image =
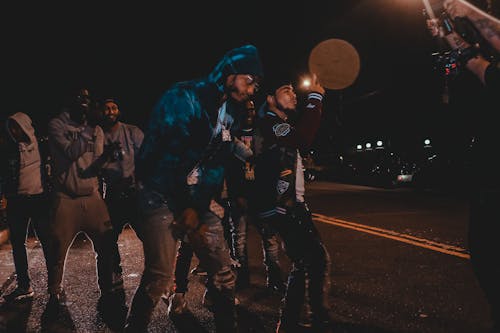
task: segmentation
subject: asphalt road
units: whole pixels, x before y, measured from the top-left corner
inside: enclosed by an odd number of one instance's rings
[[[466,236],[468,207],[465,195],[457,193],[416,192],[411,189],[383,189],[323,182],[310,182],[307,189],[310,206],[315,215],[315,220],[332,259],[331,291],[330,298],[334,323],[333,332],[340,333],[428,333],[486,333],[490,326],[488,306],[475,278],[468,256]],[[68,300],[67,311],[51,319],[45,313],[47,300],[45,263],[40,247],[34,238],[28,239],[30,270],[36,295],[32,301],[12,306],[5,304],[0,305],[0,327],[9,332],[111,332],[96,313],[96,304],[99,296],[96,279],[95,258],[89,241],[82,236],[76,238],[68,254],[64,279]],[[240,326],[243,332],[272,332],[277,322],[280,296],[265,292],[260,240],[252,228],[249,243],[252,288],[237,293],[241,303],[238,310]],[[167,306],[161,302],[157,306],[150,328],[150,332],[214,332],[212,313],[200,304],[204,289],[202,277],[191,275],[187,298],[193,316],[184,322],[172,322],[166,315]],[[132,229],[126,228],[120,238],[120,250],[122,255],[127,299],[129,303],[141,276],[143,261],[141,244]],[[3,292],[9,292],[15,283],[9,243],[0,246],[0,275]],[[282,262],[285,273],[289,267],[289,261],[282,252]],[[196,257],[192,263],[193,268],[197,264]]]

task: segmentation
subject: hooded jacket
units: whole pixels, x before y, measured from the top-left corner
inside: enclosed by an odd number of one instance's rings
[[[31,119],[26,113],[18,112],[7,118],[5,125],[8,138],[3,150],[0,175],[1,177],[1,191],[8,197],[16,195],[36,195],[44,192],[42,165],[43,165],[39,149],[39,145]],[[9,122],[16,122],[27,136],[27,142],[16,142],[9,129]]]
[[[219,133],[217,137],[212,138],[219,114],[220,102],[224,92],[224,87],[227,76],[231,74],[247,74],[262,77],[263,72],[257,49],[250,44],[228,51],[207,77],[175,84],[163,94],[153,109],[140,151],[136,158],[136,176],[144,185],[164,195],[170,209],[176,214],[189,206],[201,212],[206,211],[211,200],[220,193],[223,182],[225,158],[219,154],[227,154],[230,148]],[[198,165],[202,171],[197,185],[188,185],[187,176]],[[232,112],[229,104],[226,104],[228,115]]]
[[[54,180],[54,190],[59,193],[63,193],[71,197],[88,196],[98,192],[99,187],[97,173],[87,173],[91,168],[94,162],[103,154],[104,140],[104,134],[102,128],[98,126],[94,127],[79,124],[72,120],[68,112],[63,112],[49,121],[48,127],[50,152],[53,159],[54,168],[53,172]]]

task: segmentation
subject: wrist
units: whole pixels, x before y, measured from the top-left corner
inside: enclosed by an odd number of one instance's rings
[[[465,67],[470,60],[476,58],[478,58],[479,54],[479,50],[475,47],[474,46],[470,46],[465,48],[460,48],[456,50],[457,60],[459,66],[464,67]]]

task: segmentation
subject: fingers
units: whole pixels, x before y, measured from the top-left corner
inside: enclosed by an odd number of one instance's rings
[[[322,86],[318,77],[316,73],[312,73],[311,76],[311,84],[309,88],[310,91],[316,92],[320,93],[324,95],[325,94],[325,90],[323,86]]]
[[[430,19],[426,20],[427,27],[433,37],[440,35],[440,29],[438,19],[433,18],[435,19]]]

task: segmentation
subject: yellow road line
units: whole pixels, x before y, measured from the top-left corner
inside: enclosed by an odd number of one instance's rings
[[[393,231],[370,226],[347,221],[315,213],[313,215],[314,220],[355,230],[395,240],[416,246],[463,258],[470,259],[470,256],[465,249],[450,245],[412,236],[407,234],[403,234]]]

